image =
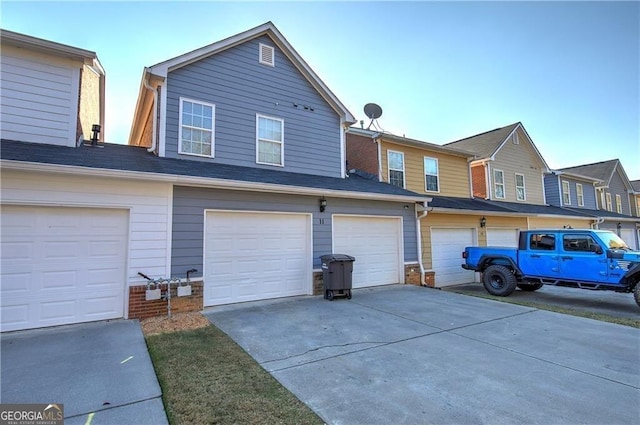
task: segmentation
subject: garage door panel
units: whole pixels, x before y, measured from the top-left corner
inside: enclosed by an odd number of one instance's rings
[[[125,272],[128,220],[128,212],[124,210],[52,207],[4,206],[2,213],[2,330],[6,331],[124,317]]]
[[[462,260],[461,254],[466,246],[475,245],[475,230],[471,228],[465,229],[445,229],[431,228],[432,254],[432,267],[435,272],[436,287],[440,287],[471,282],[476,278],[474,272],[465,270],[461,268]]]
[[[518,229],[502,229],[492,228],[486,230],[487,234],[487,246],[493,246],[516,247],[518,246]]]
[[[397,283],[402,280],[402,269],[403,265],[402,250],[402,228],[400,219],[393,217],[333,216],[333,252],[350,255],[356,258],[353,268],[352,281],[354,288],[366,287]]]
[[[207,213],[205,237],[205,305],[216,305],[305,294],[309,292],[311,269],[310,217],[306,214],[227,212],[216,212],[212,211]]]

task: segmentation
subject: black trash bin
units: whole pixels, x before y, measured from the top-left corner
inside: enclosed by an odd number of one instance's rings
[[[322,263],[324,290],[324,299],[333,300],[335,296],[345,296],[348,300],[352,298],[351,292],[352,286],[352,276],[354,257],[344,254],[329,254],[320,257]]]

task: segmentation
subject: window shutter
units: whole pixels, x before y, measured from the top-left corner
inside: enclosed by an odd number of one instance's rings
[[[271,66],[275,66],[275,56],[274,47],[270,46],[260,43],[259,48],[259,63]]]

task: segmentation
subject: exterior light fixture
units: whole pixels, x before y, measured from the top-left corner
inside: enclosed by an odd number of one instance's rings
[[[98,146],[99,135],[101,131],[101,125],[97,124],[93,124],[91,130],[92,134],[91,135],[90,144],[86,143],[85,142],[85,146],[100,147],[104,147],[102,146]]]
[[[480,220],[480,226],[481,228],[485,228],[486,226],[486,218],[483,216]]]
[[[325,198],[321,198],[319,202],[319,210],[320,212],[324,212],[326,208],[327,204],[327,202]]]

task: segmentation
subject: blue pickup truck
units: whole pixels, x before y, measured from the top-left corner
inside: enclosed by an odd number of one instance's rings
[[[466,247],[462,255],[465,262],[461,265],[465,269],[482,273],[482,281],[485,288],[490,294],[498,296],[508,296],[517,288],[526,291],[534,291],[546,284],[595,290],[608,290],[633,293],[636,303],[640,305],[640,252],[631,250],[614,232],[599,230],[590,230],[565,229],[561,230],[529,230],[520,232],[518,248],[496,247]]]

